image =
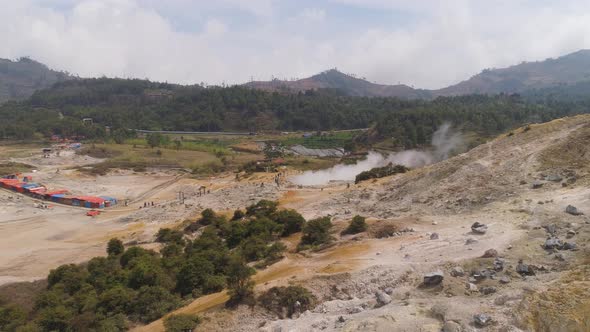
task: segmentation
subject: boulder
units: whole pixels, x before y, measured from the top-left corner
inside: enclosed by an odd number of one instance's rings
[[[489,325],[492,323],[492,319],[489,315],[482,313],[483,314],[478,314],[474,315],[474,322],[476,326],[480,327],[484,327]]]
[[[571,238],[575,236],[577,234],[576,231],[572,230],[568,230],[566,236],[566,238],[570,239]]]
[[[521,275],[526,275],[530,276],[535,275],[533,268],[526,264],[524,264],[522,260],[519,260],[519,261],[516,267],[516,272],[520,274]]]
[[[560,182],[564,179],[559,175],[553,174],[554,175],[549,175],[545,177],[546,182],[547,181],[556,182]]]
[[[577,216],[582,215],[584,214],[577,209],[577,208],[571,205],[568,205],[565,210],[566,213]]]
[[[544,184],[543,182],[539,181],[534,181],[531,185],[531,189],[537,189],[541,188]]]
[[[452,277],[463,277],[465,273],[462,267],[458,266],[457,266],[453,268],[450,273]]]
[[[439,237],[438,233],[434,232],[436,233],[432,233],[430,236],[430,240],[435,240],[439,239]]]
[[[378,306],[383,306],[388,304],[392,301],[391,297],[384,292],[382,291],[377,291],[375,294]]]
[[[483,258],[489,258],[496,257],[498,256],[498,252],[494,249],[489,249],[485,251],[482,257]]]
[[[440,284],[443,280],[444,276],[443,272],[439,271],[435,271],[424,275],[423,280],[423,284],[427,286],[432,286]]]
[[[495,293],[498,290],[495,287],[491,286],[485,286],[480,289],[480,292],[485,295],[487,295]]]
[[[478,292],[478,286],[473,283],[470,282],[466,284],[466,287],[468,291],[473,292]]]
[[[506,284],[510,283],[511,280],[510,279],[508,276],[503,276],[499,281],[501,282],[499,283]]]
[[[478,234],[485,234],[487,230],[487,225],[477,222],[475,222],[471,227],[472,232]]]
[[[555,224],[551,224],[549,225],[543,226],[548,233],[552,235],[554,235],[556,232],[557,228]]]
[[[478,242],[477,240],[472,238],[468,238],[465,243],[465,245],[469,245],[474,244]]]
[[[502,259],[496,258],[494,261],[493,266],[495,271],[502,271],[504,268],[504,261]]]
[[[543,247],[544,249],[549,250],[553,249],[557,249],[561,248],[563,244],[562,243],[559,239],[555,237],[550,237],[552,238],[547,239],[544,244]]]
[[[576,250],[577,246],[575,243],[571,242],[564,242],[560,249],[565,250]]]
[[[554,257],[554,259],[561,261],[565,261],[565,256],[561,253],[556,253]]]

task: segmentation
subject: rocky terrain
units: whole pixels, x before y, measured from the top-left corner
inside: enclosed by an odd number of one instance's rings
[[[309,288],[321,302],[312,310],[299,313],[292,319],[280,319],[258,307],[244,307],[231,311],[217,307],[212,298],[204,299],[186,312],[198,312],[205,317],[201,329],[211,331],[499,331],[590,331],[590,267],[588,241],[590,237],[590,146],[590,116],[577,116],[544,124],[527,126],[501,136],[466,153],[436,164],[388,178],[366,182],[348,189],[340,183],[324,189],[313,188],[291,189],[282,199],[283,206],[297,208],[307,217],[331,214],[339,228],[356,213],[371,217],[371,228],[379,227],[380,223],[392,223],[399,228],[391,237],[377,239],[370,231],[357,236],[341,236],[333,247],[303,256],[293,253],[284,260],[259,273],[257,292],[275,285],[298,284]],[[157,323],[143,329],[157,331]],[[295,268],[287,273],[286,265]]]

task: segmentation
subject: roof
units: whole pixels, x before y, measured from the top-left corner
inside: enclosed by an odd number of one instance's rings
[[[52,190],[54,191],[50,191],[45,194],[52,196],[53,195],[61,194],[64,194],[68,192],[67,190]]]
[[[73,198],[76,199],[83,201],[94,203],[102,203],[106,200],[104,199],[99,197],[93,196],[77,196]]]

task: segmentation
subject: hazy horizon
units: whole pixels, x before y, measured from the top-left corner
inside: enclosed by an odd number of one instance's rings
[[[0,0],[3,9],[0,13],[0,58],[15,59],[25,55],[56,70],[63,70],[84,77],[146,78],[155,81],[185,84],[239,84],[254,80],[287,79],[304,78],[332,68],[381,84],[401,84],[427,89],[441,88],[464,80],[486,68],[506,67],[525,61],[538,61],[563,55],[590,47],[590,4],[580,0],[554,1],[517,1],[497,0],[483,3],[471,0],[453,0],[442,4],[426,1],[417,4],[398,0],[328,0],[320,1],[236,0],[204,1],[172,0],[164,2],[153,0],[31,0],[16,1]]]

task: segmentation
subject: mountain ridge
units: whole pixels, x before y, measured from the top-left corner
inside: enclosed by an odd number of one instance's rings
[[[247,82],[244,86],[267,91],[288,93],[322,89],[333,89],[350,96],[381,97],[396,97],[410,99],[425,99],[443,96],[452,96],[474,94],[520,93],[530,90],[551,88],[566,85],[573,85],[583,82],[590,82],[590,50],[583,49],[557,58],[549,58],[543,61],[525,62],[504,68],[484,69],[479,73],[461,82],[439,89],[418,89],[402,84],[390,85],[374,83],[341,72],[336,69],[331,69],[309,77],[292,81],[280,80]]]
[[[49,68],[45,65],[39,62],[26,57],[22,57],[15,61],[0,58],[0,103],[11,100],[22,100],[31,96],[34,92],[51,86],[55,83],[67,80],[74,77],[65,72],[56,71]]]

